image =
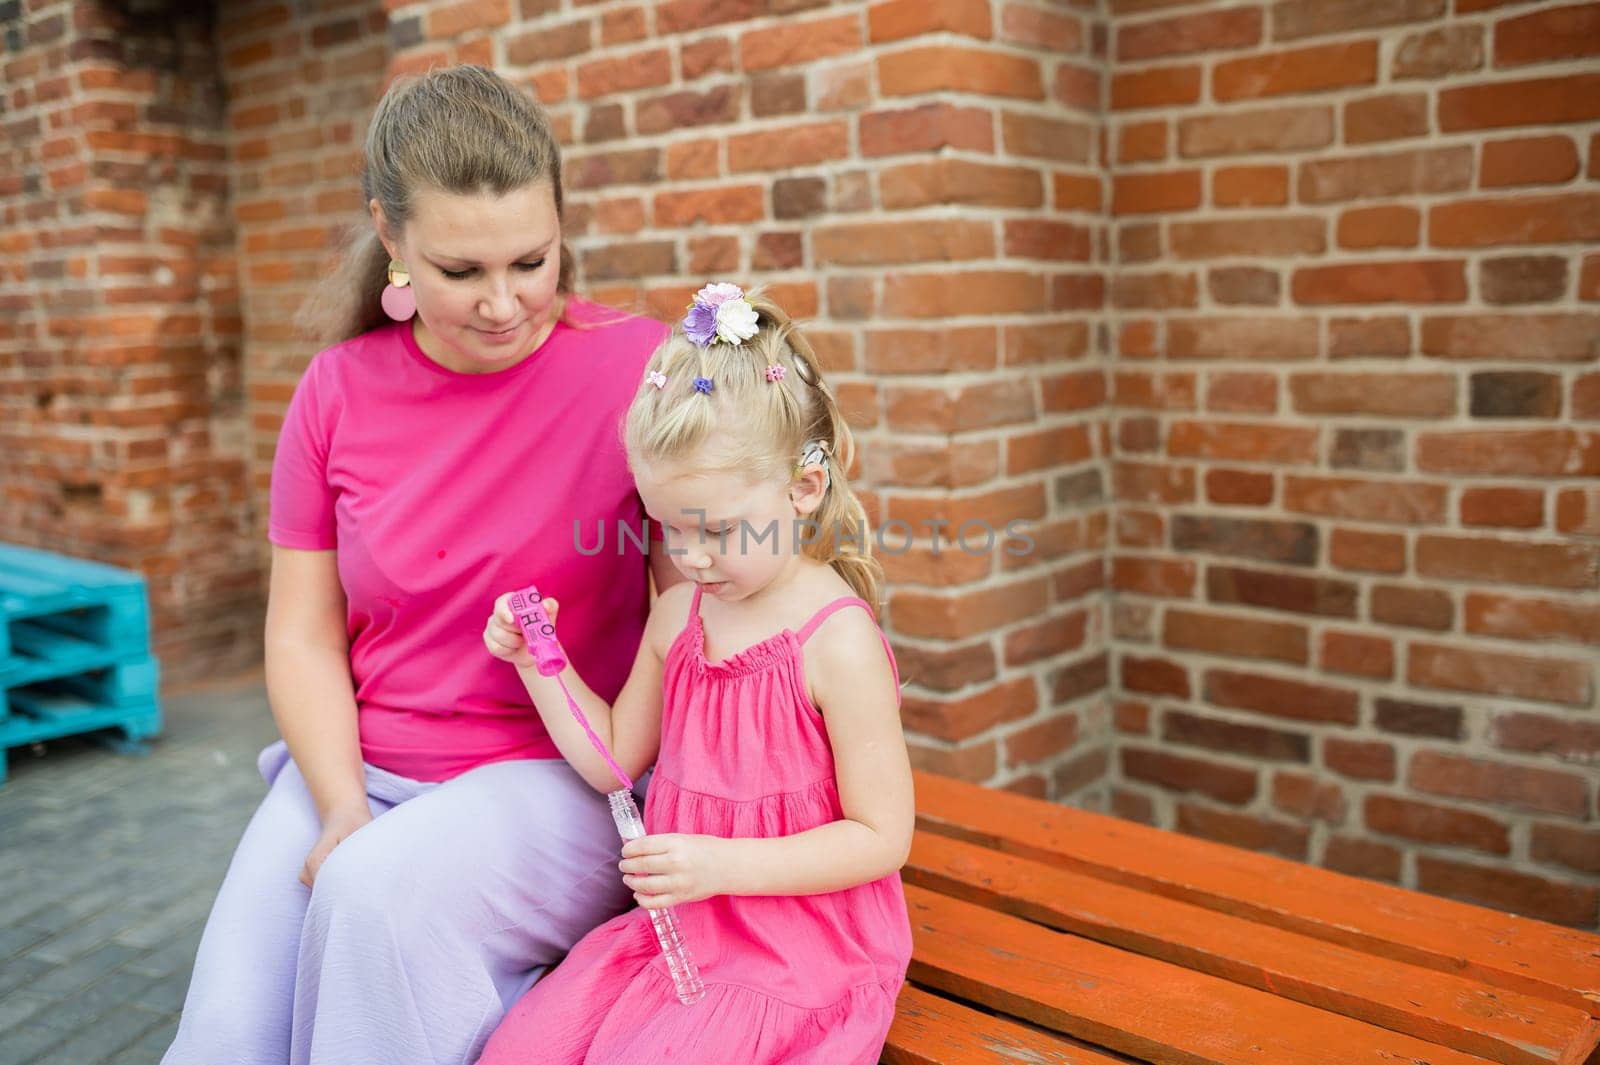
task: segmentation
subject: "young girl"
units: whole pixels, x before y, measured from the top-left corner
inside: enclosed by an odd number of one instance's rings
[[[485,1065],[666,1061],[843,1065],[877,1062],[911,953],[909,926],[898,871],[908,854],[914,817],[910,770],[898,716],[897,675],[888,645],[873,619],[878,583],[862,509],[845,480],[853,442],[806,341],[779,307],[726,284],[703,288],[684,321],[654,354],[626,422],[626,448],[647,512],[666,527],[668,553],[691,582],[658,597],[629,679],[613,707],[591,692],[569,666],[561,676],[596,731],[629,776],[655,763],[644,817],[650,835],[623,846],[620,868],[640,907],[594,930],[510,1011],[479,1059]],[[605,793],[621,786],[573,719],[556,678],[540,676],[507,604],[500,598],[483,634],[490,652],[515,665],[560,751],[592,786]],[[645,911],[673,905],[707,991],[702,1002],[680,1005]]]

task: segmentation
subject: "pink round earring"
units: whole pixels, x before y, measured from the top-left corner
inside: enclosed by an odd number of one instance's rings
[[[408,270],[400,260],[391,258],[388,269],[388,282],[381,295],[381,304],[384,311],[391,319],[402,322],[411,319],[416,314],[416,303],[414,294],[410,287],[410,279]]]

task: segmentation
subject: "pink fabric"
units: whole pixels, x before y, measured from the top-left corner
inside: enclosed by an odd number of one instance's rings
[[[643,909],[621,915],[584,937],[562,963],[513,1007],[486,1047],[482,1065],[692,1063],[869,1065],[878,1061],[911,953],[911,937],[900,877],[896,874],[843,891],[800,897],[716,897],[678,907],[679,920],[708,992],[692,1008],[679,1005]],[[822,716],[806,697],[800,635],[788,629],[715,664],[705,658],[697,588],[691,617],[669,652],[665,667],[662,749],[646,800],[645,821],[649,832],[704,833],[727,837],[771,837],[798,833],[841,818],[834,764]],[[840,606],[867,604],[846,598],[824,608],[802,634]]]
[[[423,782],[447,779],[477,766],[506,759],[559,757],[513,668],[483,651],[481,630],[496,595],[531,584],[571,606],[562,618],[563,638],[576,667],[600,695],[613,699],[627,677],[647,613],[647,563],[632,541],[619,546],[618,521],[638,534],[646,519],[621,447],[620,423],[665,326],[575,300],[568,315],[588,329],[560,323],[535,354],[497,374],[460,374],[441,367],[420,352],[408,322],[382,328],[322,351],[308,367],[288,409],[273,467],[269,535],[275,545],[308,550],[337,549],[339,574],[348,600],[347,620],[363,757],[374,766]]]

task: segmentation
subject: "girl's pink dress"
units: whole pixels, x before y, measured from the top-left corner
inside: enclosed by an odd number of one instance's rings
[[[645,911],[637,908],[597,928],[576,945],[566,959],[512,1008],[484,1050],[481,1065],[576,1063],[731,1065],[869,1065],[878,1061],[911,953],[910,929],[900,879],[897,875],[829,894],[784,897],[718,896],[678,906],[676,913],[707,990],[693,1007],[679,1004]],[[821,609],[797,633],[787,629],[718,663],[706,660],[697,587],[688,621],[665,661],[662,747],[643,813],[648,832],[709,834],[725,837],[773,837],[795,834],[842,818],[834,764],[823,719],[806,695],[801,648],[823,620],[841,608],[868,605],[858,598],[841,598]]]

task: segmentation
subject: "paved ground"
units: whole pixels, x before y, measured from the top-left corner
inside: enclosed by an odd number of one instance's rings
[[[203,922],[234,846],[265,788],[254,768],[255,752],[276,737],[259,677],[246,677],[165,698],[165,730],[144,755],[119,755],[82,739],[54,740],[38,757],[27,749],[9,751],[9,779],[0,788],[0,1065],[154,1065],[172,1037]]]

